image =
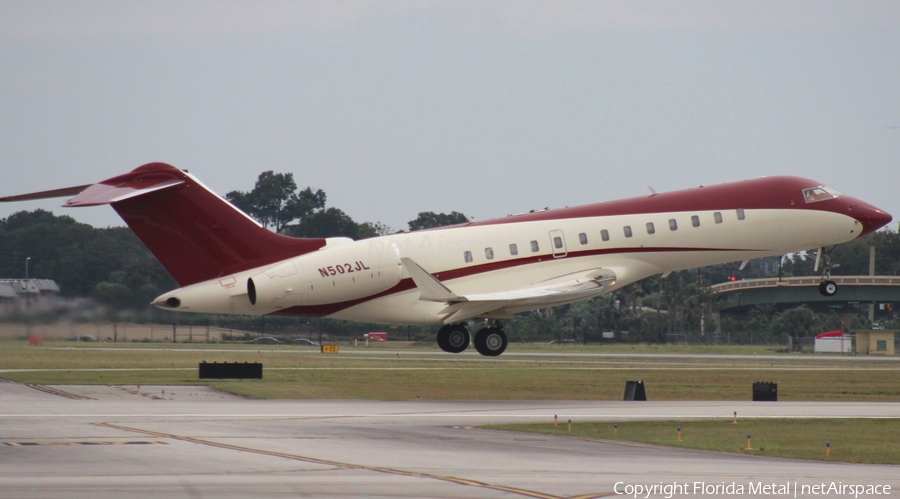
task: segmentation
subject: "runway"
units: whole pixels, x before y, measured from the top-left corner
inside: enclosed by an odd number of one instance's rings
[[[434,498],[580,498],[613,496],[629,487],[686,483],[690,487],[671,497],[724,496],[728,484],[743,486],[742,496],[752,497],[750,486],[786,486],[789,497],[826,497],[830,494],[803,494],[803,485],[826,484],[889,486],[894,494],[900,489],[900,467],[795,461],[482,430],[474,426],[492,423],[559,419],[624,421],[639,418],[700,418],[731,417],[735,410],[743,417],[900,417],[900,403],[609,402],[509,401],[324,401],[246,400],[202,387],[137,387],[76,386],[35,387],[13,383],[0,384],[0,497],[11,498],[215,497]],[[668,497],[661,487],[655,493],[638,497]]]

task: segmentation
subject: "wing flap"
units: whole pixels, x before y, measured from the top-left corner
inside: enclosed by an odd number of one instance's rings
[[[443,316],[443,323],[450,324],[460,322],[478,317],[487,318],[503,318],[510,319],[514,317],[505,310],[503,302],[482,302],[478,303],[468,302],[453,303],[440,312]]]
[[[550,300],[549,297],[559,297],[560,295],[587,296],[594,294],[596,290],[604,288],[615,282],[616,276],[613,272],[606,269],[589,269],[568,274],[538,283],[531,287],[495,293],[465,295],[466,300],[471,302],[494,301],[511,301],[515,302],[526,301],[540,302],[544,300],[558,302],[556,299]]]
[[[442,302],[448,306],[441,311],[444,323],[454,323],[478,317],[509,318],[516,312],[568,303],[601,294],[616,281],[615,273],[607,269],[588,269],[560,276],[540,282],[526,288],[515,289],[498,292],[463,295],[457,294],[409,258],[401,258],[401,263],[419,289],[421,301]]]

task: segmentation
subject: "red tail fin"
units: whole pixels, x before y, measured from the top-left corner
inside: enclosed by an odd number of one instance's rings
[[[141,166],[129,173],[94,184],[67,202],[64,206],[71,207],[110,204],[181,286],[187,285],[279,261],[316,250],[325,245],[325,239],[300,239],[281,236],[264,228],[187,173],[165,163],[152,163]]]

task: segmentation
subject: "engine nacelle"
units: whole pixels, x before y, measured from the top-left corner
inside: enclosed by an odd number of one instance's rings
[[[367,297],[387,290],[399,283],[402,273],[398,250],[394,245],[380,241],[364,240],[331,248],[327,247],[315,252],[306,254],[288,261],[248,279],[247,286],[249,302],[263,313],[295,306],[308,306],[338,303]]]

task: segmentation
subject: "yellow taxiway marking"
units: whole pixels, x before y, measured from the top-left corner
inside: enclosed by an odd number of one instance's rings
[[[356,464],[327,460],[293,454],[257,449],[183,436],[107,423],[93,423],[97,426],[152,436],[159,438],[165,438],[219,448],[275,457],[340,468],[358,469],[403,476],[433,479],[468,486],[494,490],[539,499],[563,499],[562,497],[530,490],[493,484],[451,476],[422,473],[391,468]],[[581,499],[596,498],[612,495],[612,493],[597,493],[577,496]]]
[[[71,393],[61,390],[38,384],[29,383],[25,385],[28,387],[51,394],[74,400],[95,400],[94,398],[75,394]]]

